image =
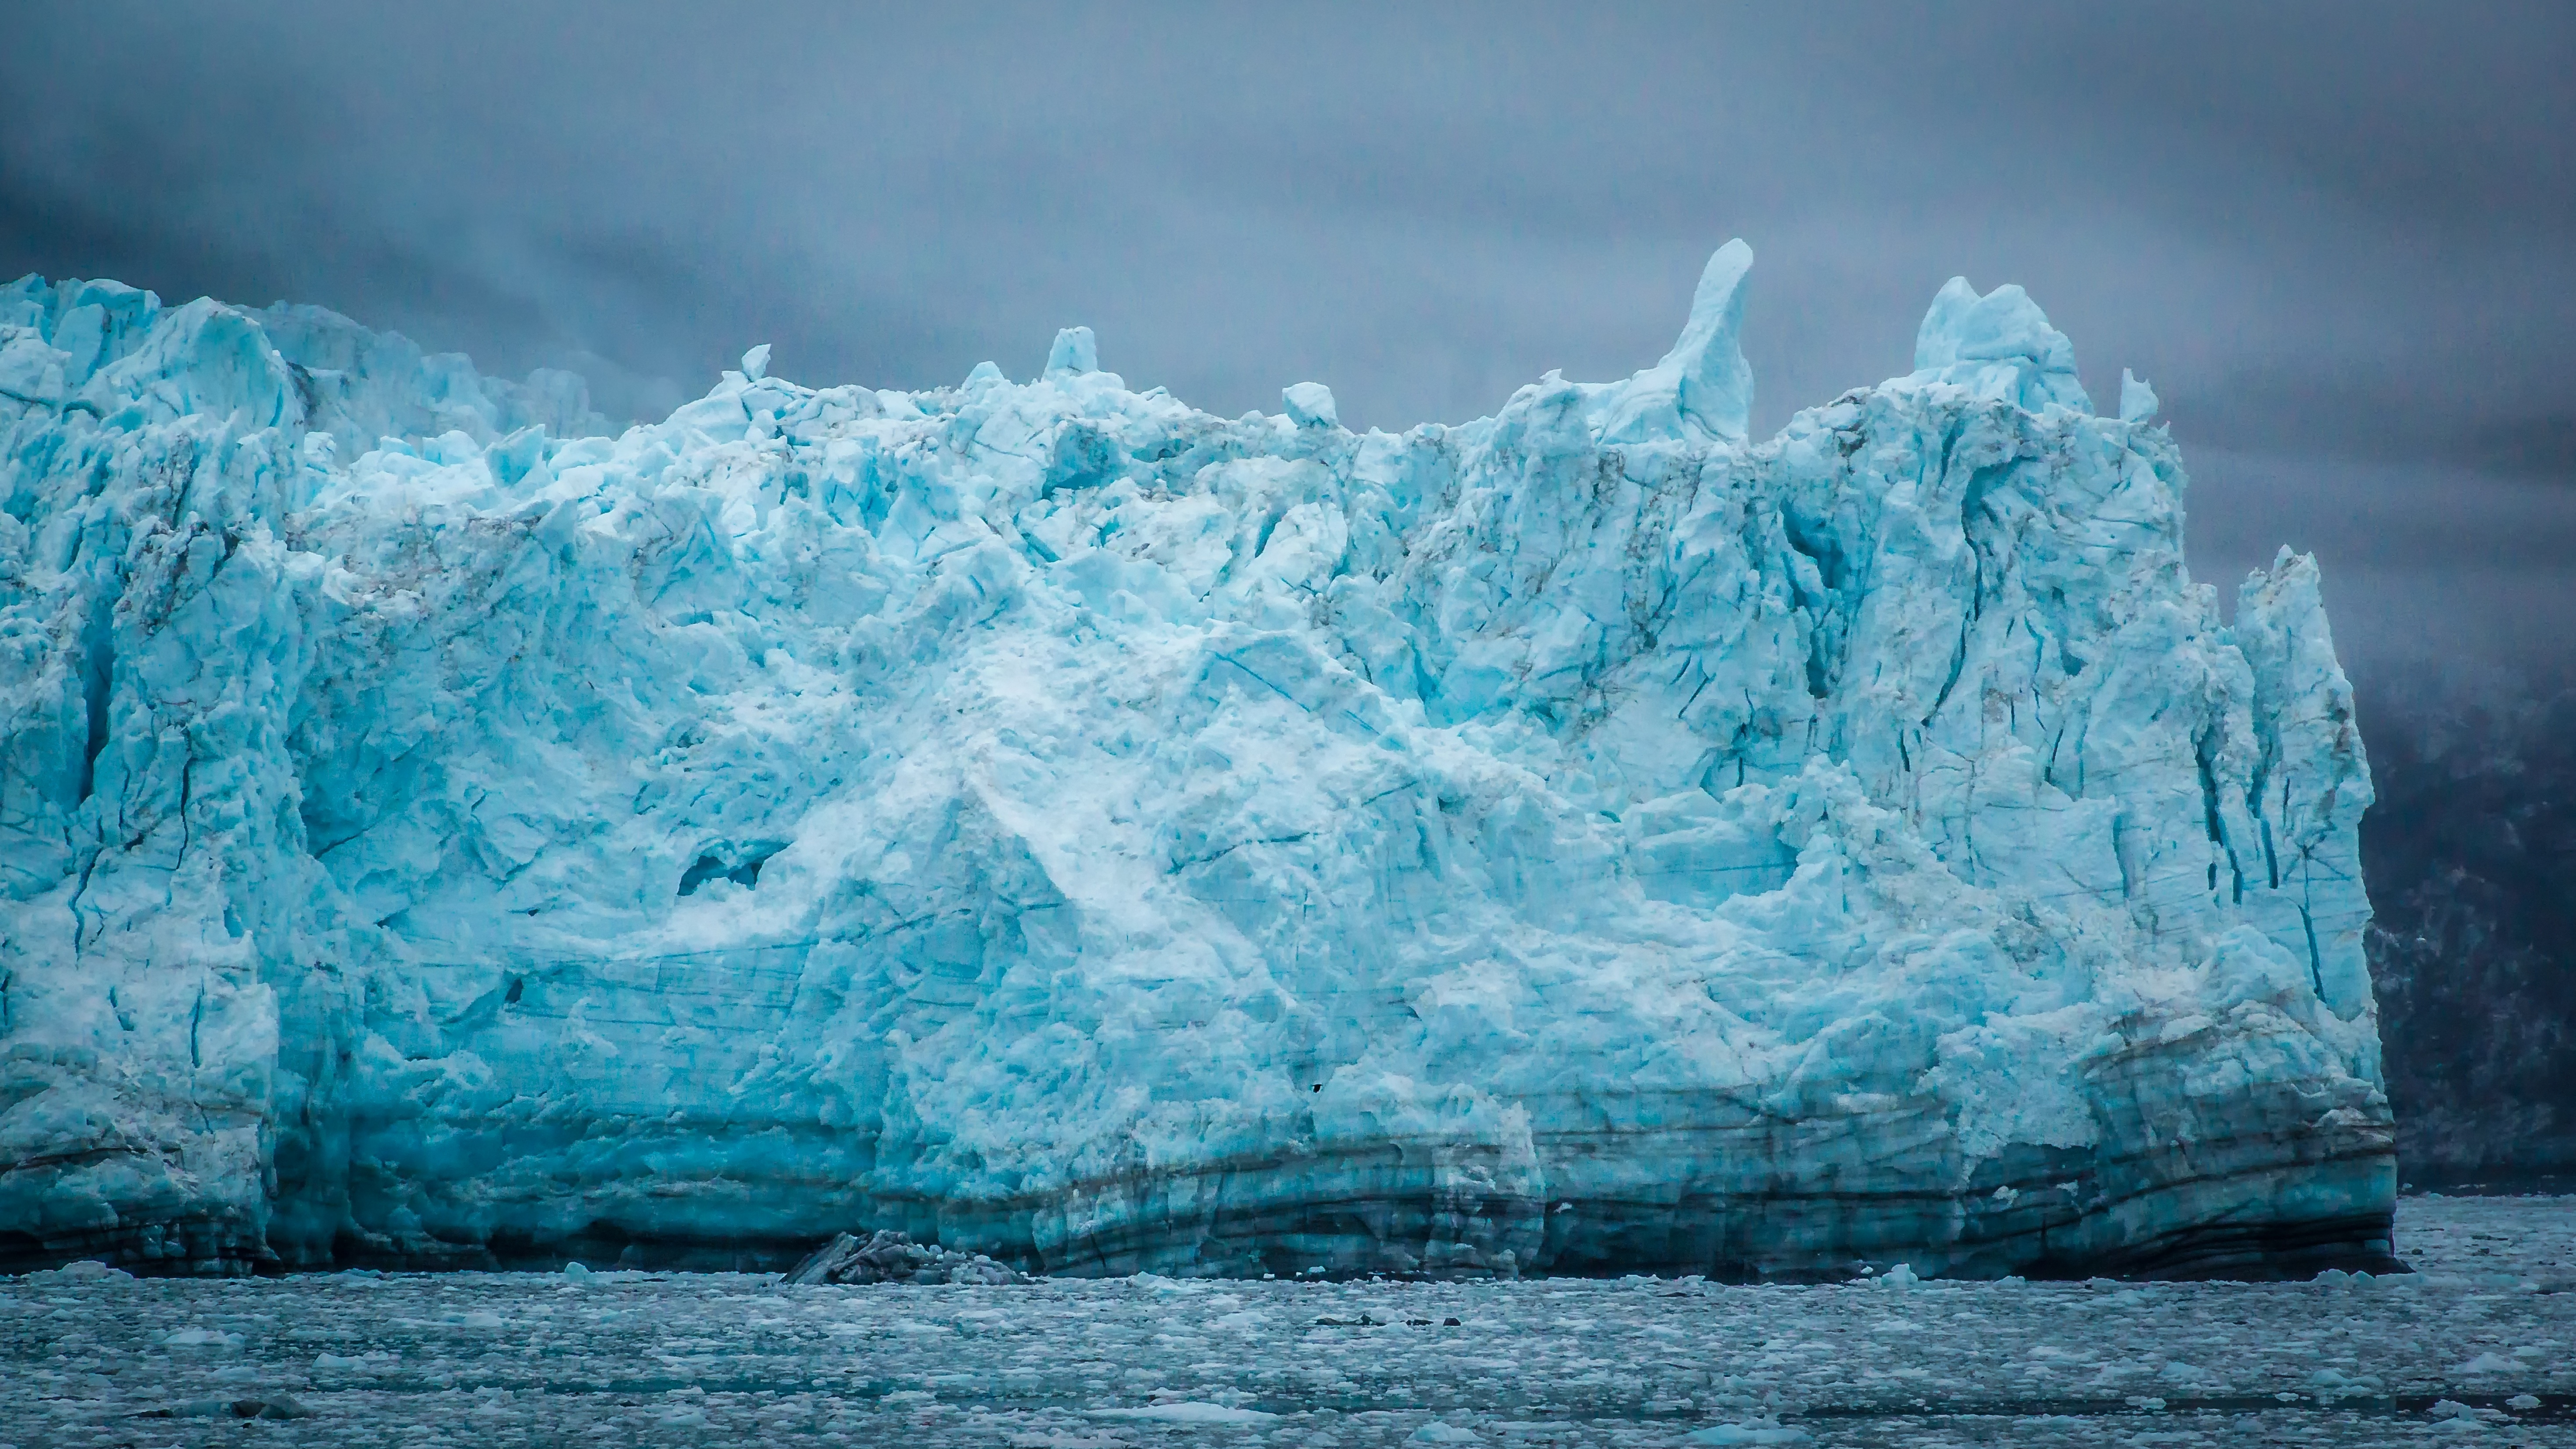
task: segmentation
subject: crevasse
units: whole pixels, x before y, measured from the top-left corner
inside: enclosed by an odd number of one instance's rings
[[[2094,417],[2067,343],[2019,288],[1942,290],[1908,372],[1747,441],[1751,379],[1736,341],[1750,250],[1716,254],[1670,355],[1609,386],[1542,378],[1475,423],[1352,434],[1321,385],[1289,387],[1282,415],[1220,420],[1101,370],[1087,329],[1059,336],[1042,376],[905,393],[768,378],[766,348],[667,420],[609,437],[566,375],[507,385],[318,309],[163,306],[115,283],[19,281],[0,302],[0,1255],[21,1266],[87,1255],[193,1273],[344,1263],[774,1263],[839,1230],[890,1228],[1045,1271],[1526,1273],[1655,1270],[1798,1279],[1905,1261],[1919,1273],[2265,1274],[2387,1264],[2394,1182],[2355,845],[2369,777],[2309,559],[2288,556],[2244,584],[2232,627],[2182,560],[2182,469],[2143,383]]]

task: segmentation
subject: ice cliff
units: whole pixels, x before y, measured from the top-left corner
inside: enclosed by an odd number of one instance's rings
[[[1046,1271],[1839,1274],[1905,1260],[1921,1273],[2287,1273],[2385,1262],[2394,1185],[2355,841],[2369,778],[2309,559],[2285,556],[2243,585],[2231,624],[2182,561],[2183,471],[2142,383],[2095,417],[2065,339],[2019,289],[1945,288],[1919,332],[1913,370],[1747,440],[1751,380],[1736,341],[1750,250],[1715,255],[1672,353],[1621,383],[1534,382],[1477,422],[1354,435],[1321,385],[1288,387],[1281,414],[1219,419],[1100,370],[1091,333],[1071,328],[1029,382],[982,364],[958,386],[911,394],[768,378],[766,347],[665,421],[604,437],[569,377],[505,384],[313,308],[177,307],[112,283],[14,283],[0,304],[0,1260],[94,1256],[194,1273],[346,1262],[785,1261],[839,1230],[892,1230]]]

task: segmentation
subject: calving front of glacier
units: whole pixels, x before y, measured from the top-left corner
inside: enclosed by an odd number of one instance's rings
[[[2288,556],[2244,584],[2231,626],[2182,563],[2182,471],[2143,384],[2094,417],[2066,341],[2018,289],[1945,288],[1920,331],[1914,371],[1746,439],[1751,380],[1735,341],[1750,250],[1715,256],[1673,353],[1621,384],[1538,381],[1475,423],[1352,434],[1318,385],[1288,388],[1284,415],[1217,419],[1100,370],[1087,330],[1060,335],[1043,375],[906,394],[769,379],[766,348],[666,421],[607,438],[564,376],[507,385],[311,308],[176,307],[111,283],[15,284],[0,313],[0,1256],[211,1272],[343,1262],[776,1261],[842,1229],[890,1228],[1056,1273],[1679,1272],[1805,1278],[1907,1260],[1920,1273],[2263,1274],[2386,1264],[2394,1182],[2355,847],[2369,779],[2309,560]]]

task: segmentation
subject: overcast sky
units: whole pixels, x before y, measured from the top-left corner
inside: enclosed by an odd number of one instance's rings
[[[2284,542],[2321,554],[2343,653],[2360,675],[2436,650],[2563,666],[2576,655],[2576,4],[1929,5],[945,7],[938,15],[840,5],[460,4],[385,6],[84,1],[21,7],[0,50],[0,274],[112,276],[180,298],[315,301],[500,371],[571,365],[614,415],[653,414],[702,389],[751,342],[772,341],[781,376],[912,388],[956,381],[979,359],[1032,375],[1059,324],[1093,325],[1106,367],[1220,413],[1276,409],[1283,384],[1325,381],[1354,426],[1476,417],[1548,368],[1605,380],[1652,361],[1672,342],[1707,252],[1739,234],[1757,251],[1745,343],[1757,376],[1756,428],[1908,367],[1915,323],[1944,278],[2023,282],[2074,339],[2088,385],[2107,403],[2125,365],[2156,384],[2191,465],[2194,573],[2223,585]]]

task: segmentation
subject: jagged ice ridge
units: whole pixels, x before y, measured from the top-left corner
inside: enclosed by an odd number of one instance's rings
[[[1799,1278],[1908,1261],[1919,1274],[2268,1273],[2386,1264],[2394,1184],[2355,843],[2369,778],[2310,559],[2288,555],[2243,585],[2232,626],[2182,561],[2183,471],[2143,383],[2094,417],[2066,341],[2019,288],[1945,287],[1919,331],[1914,370],[1747,440],[1743,243],[1713,257],[1673,352],[1622,383],[1536,382],[1474,423],[1352,434],[1321,385],[1288,387],[1282,415],[1219,419],[1100,370],[1088,330],[1061,333],[1041,376],[905,393],[768,378],[766,347],[665,421],[609,436],[565,374],[507,385],[316,308],[177,307],[113,283],[20,281],[0,295],[0,1251],[22,1266],[83,1256],[196,1273],[341,1262],[783,1264],[839,1230],[887,1230],[1057,1273],[1672,1271]]]

